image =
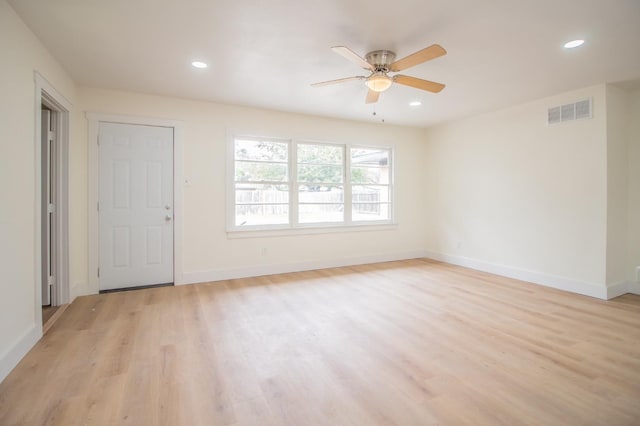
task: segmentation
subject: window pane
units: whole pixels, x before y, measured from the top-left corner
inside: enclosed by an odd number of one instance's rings
[[[300,185],[298,195],[299,203],[344,203],[344,193],[342,187],[333,187],[328,189],[324,187],[319,187],[311,185]]]
[[[244,181],[269,182],[286,182],[288,179],[287,168],[287,164],[260,162],[253,162],[235,161],[235,180],[240,182]]]
[[[323,164],[328,164],[341,165],[343,162],[343,148],[340,146],[308,144],[297,144],[297,159],[298,163]]]
[[[343,204],[299,204],[299,223],[312,223],[335,222],[342,222],[344,219],[344,208]]]
[[[235,226],[273,225],[289,223],[289,208],[288,204],[289,198],[288,185],[238,184],[235,184],[235,199],[236,203],[235,212]]]
[[[389,155],[390,151],[386,149],[373,149],[353,148],[350,150],[351,154],[351,164],[361,166],[373,166],[377,167],[388,166],[389,162]]]
[[[351,179],[352,183],[361,184],[389,184],[389,157],[390,151],[382,149],[371,149],[353,148],[350,150],[351,156]]]
[[[382,168],[374,167],[351,167],[351,177],[352,183],[359,184],[389,184],[389,170],[386,166]]]
[[[365,186],[357,185],[352,186],[352,203],[369,203],[390,202],[390,195],[389,186],[383,185],[376,185],[378,186],[370,185]]]
[[[237,139],[235,141],[235,160],[241,160],[264,161],[279,162],[287,162],[288,158],[288,143],[284,142],[261,141]]]
[[[271,225],[288,224],[289,222],[289,208],[287,204],[276,204],[272,205],[256,204],[251,205],[236,205],[235,210],[235,226],[242,226]]]
[[[320,165],[298,164],[298,181],[303,182],[330,183],[342,183],[343,179],[343,170],[341,165]]]
[[[236,204],[287,204],[289,200],[288,185],[249,184],[236,184],[235,199]]]
[[[390,204],[386,203],[354,203],[352,206],[352,221],[373,221],[390,220]]]

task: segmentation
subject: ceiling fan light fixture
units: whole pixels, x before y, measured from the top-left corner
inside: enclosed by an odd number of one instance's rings
[[[377,72],[366,79],[365,83],[370,90],[377,92],[382,92],[388,89],[392,84],[393,80],[384,73],[382,72]]]

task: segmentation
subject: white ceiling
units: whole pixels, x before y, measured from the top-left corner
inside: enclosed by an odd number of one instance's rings
[[[640,79],[640,0],[390,0],[253,0],[11,0],[11,5],[79,84],[344,118],[424,127],[439,122],[497,109],[588,85]],[[329,50],[333,45],[346,45],[363,56],[370,50],[389,49],[403,57],[436,42],[444,47],[449,54],[402,72],[448,85],[439,95],[397,85],[385,92],[376,106],[364,104],[366,89],[361,81],[312,89],[309,83],[363,74],[363,70]],[[563,42],[578,38],[587,40],[584,46],[573,50],[562,49]],[[189,64],[196,59],[210,63],[208,70],[197,70]],[[408,107],[409,101],[421,100],[422,107]]]

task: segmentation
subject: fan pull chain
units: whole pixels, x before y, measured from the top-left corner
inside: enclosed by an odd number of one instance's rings
[[[373,110],[372,115],[374,118],[375,119],[377,115],[375,103],[373,106]],[[385,123],[385,119],[383,118],[381,118],[381,123]]]

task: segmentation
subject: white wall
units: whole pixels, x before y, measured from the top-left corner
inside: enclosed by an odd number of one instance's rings
[[[0,141],[2,148],[0,159],[0,197],[2,204],[0,211],[0,270],[2,274],[0,281],[0,373],[0,381],[39,335],[39,329],[36,323],[35,264],[35,147],[35,92],[34,71],[36,70],[70,101],[74,101],[75,87],[70,78],[4,0],[0,0]]]
[[[427,130],[426,182],[427,208],[423,217],[427,225],[427,248],[433,257],[594,296],[605,297],[606,251],[606,218],[607,196],[605,86],[601,85],[567,93],[494,112],[434,127]],[[547,108],[582,99],[593,97],[594,118],[546,126]]]
[[[629,97],[626,91],[608,84],[606,88],[607,122],[607,255],[606,260],[607,264],[606,281],[609,286],[626,282],[631,280],[631,274],[628,268],[628,247],[629,223],[628,219],[629,209],[628,202],[630,193],[628,184],[629,176],[629,132],[630,106]]]
[[[628,159],[628,171],[629,175],[628,182],[628,256],[627,273],[631,281],[638,281],[636,274],[636,268],[640,266],[640,89],[630,93],[630,109]],[[640,292],[640,285],[635,288]]]
[[[184,121],[184,173],[192,182],[184,187],[183,268],[186,282],[194,282],[243,275],[251,275],[317,266],[337,265],[371,260],[418,256],[423,252],[425,228],[423,213],[424,147],[422,130],[379,124],[361,123],[172,98],[96,89],[80,89],[75,129],[71,175],[72,187],[72,242],[71,251],[73,280],[72,295],[96,292],[87,286],[86,255],[87,250],[86,159],[87,122],[84,116],[84,111],[163,118]],[[332,141],[391,146],[395,148],[396,206],[397,229],[296,236],[231,239],[227,237],[225,218],[225,163],[228,132],[234,130],[259,135],[296,137]],[[262,248],[267,248],[267,256],[261,256]]]

